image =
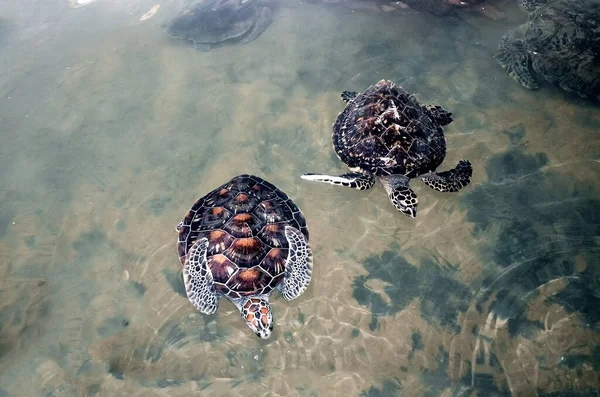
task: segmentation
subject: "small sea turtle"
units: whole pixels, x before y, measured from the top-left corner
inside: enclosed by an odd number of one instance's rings
[[[239,175],[197,200],[176,228],[178,232],[178,253],[183,269],[183,277],[188,298],[195,308],[206,314],[215,314],[221,296],[227,297],[239,310],[250,329],[261,338],[269,338],[273,328],[273,318],[269,302],[270,295],[277,288],[286,300],[290,301],[300,296],[307,288],[311,280],[312,268],[312,254],[308,241],[309,235],[303,213],[286,194],[267,181],[252,175]]]
[[[344,91],[340,96],[347,104],[344,110],[338,116],[333,126],[333,147],[340,160],[347,164],[352,172],[338,176],[333,176],[310,173],[302,175],[303,179],[328,183],[362,190],[372,188],[376,177],[382,182],[393,205],[400,211],[408,216],[415,217],[418,200],[416,195],[409,186],[409,179],[418,177],[433,189],[443,192],[456,192],[469,183],[472,175],[472,168],[469,160],[461,160],[454,169],[438,173],[434,172],[443,161],[446,154],[446,142],[442,127],[452,121],[452,114],[439,106],[419,104],[415,97],[391,81],[382,80],[362,93]]]
[[[566,91],[575,93],[585,98],[600,99],[600,0],[516,0],[520,5],[530,12],[527,22],[508,32],[502,37],[495,56],[499,63],[515,80],[528,89],[537,89],[539,85],[534,74]]]
[[[250,42],[259,36],[268,26],[272,19],[272,12],[270,8],[259,4],[258,0],[205,0],[193,5],[172,21],[167,27],[167,31],[170,37],[191,41],[198,50],[209,51],[213,45],[230,40],[243,44]]]

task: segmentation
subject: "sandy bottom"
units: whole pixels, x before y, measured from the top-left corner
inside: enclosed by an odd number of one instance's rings
[[[510,1],[495,3],[508,17],[494,22],[472,14],[440,18],[404,10],[387,13],[354,12],[342,6],[292,2],[275,11],[273,24],[256,40],[244,46],[228,45],[202,54],[184,43],[168,39],[160,26],[177,4],[164,1],[153,19],[139,20],[157,1],[101,1],[74,10],[48,2],[1,2],[0,37],[0,151],[0,396],[188,396],[192,393],[220,396],[470,396],[595,395],[599,388],[600,354],[599,188],[599,108],[548,86],[536,91],[526,91],[505,74],[491,55],[501,34],[526,18]],[[256,174],[272,182],[294,199],[306,215],[316,262],[311,287],[298,299],[288,304],[277,293],[271,300],[277,327],[271,340],[261,341],[249,331],[233,305],[223,300],[216,316],[196,313],[182,291],[174,227],[196,199],[240,173]],[[455,121],[447,127],[448,153],[442,169],[450,169],[463,157],[474,165],[473,183],[457,194],[438,193],[416,180],[411,183],[420,200],[418,217],[410,220],[393,209],[381,185],[363,192],[300,180],[302,172],[346,173],[331,148],[331,126],[343,106],[338,94],[343,90],[362,90],[382,78],[393,79],[425,102],[438,104],[453,112]]]

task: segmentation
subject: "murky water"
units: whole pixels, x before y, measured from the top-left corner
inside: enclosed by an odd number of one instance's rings
[[[183,42],[169,39],[160,27],[179,6],[176,2],[99,0],[80,9],[50,0],[2,1],[0,8],[0,396],[255,396],[594,396],[599,392],[600,352],[600,172],[599,107],[548,86],[528,92],[508,77],[491,56],[502,33],[524,21],[527,15],[509,0],[494,3],[506,13],[505,20],[493,21],[471,13],[440,17],[404,10],[391,13],[354,12],[344,7],[289,1],[275,11],[273,24],[256,40],[244,46],[225,46],[202,54]],[[276,326],[271,340],[259,340],[243,323],[236,308],[224,299],[216,316],[201,316],[186,299],[177,258],[175,226],[196,199],[239,173],[256,174],[272,182],[294,199],[307,216],[315,262],[311,287],[298,300],[287,303],[277,293],[272,300]],[[416,180],[412,185],[420,199],[418,218],[411,219],[395,211],[380,184],[364,192],[301,181],[302,172],[346,172],[331,148],[331,125],[344,106],[338,95],[343,90],[362,90],[382,78],[391,79],[417,95],[423,103],[435,103],[453,111],[455,121],[447,127],[448,153],[442,169],[452,168],[460,158],[470,159],[475,170],[472,183],[457,194],[437,193]],[[139,21],[155,4],[162,4],[155,16]]]

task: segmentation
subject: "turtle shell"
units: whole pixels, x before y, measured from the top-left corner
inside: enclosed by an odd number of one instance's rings
[[[333,145],[338,157],[352,169],[359,169],[375,175],[403,174],[410,178],[433,171],[443,162],[446,152],[446,143],[442,127],[412,95],[391,81],[382,80],[351,100],[337,118],[333,128]]]
[[[256,176],[250,175],[239,175],[196,201],[186,215],[179,227],[178,252],[181,264],[186,265],[190,248],[199,239],[206,237],[209,243],[207,257],[217,293],[234,298],[258,294],[268,294],[283,281],[288,253],[288,242],[285,236],[285,227],[289,225],[301,231],[307,240],[309,235],[304,215],[294,202],[283,192],[270,183]]]
[[[210,1],[197,3],[177,17],[167,28],[167,32],[171,37],[190,40],[196,43],[206,43],[215,44],[244,35],[252,28],[259,15],[259,9],[254,1],[250,0],[245,2],[238,0],[208,0]]]
[[[533,69],[548,82],[559,86],[567,91],[576,93],[585,98],[600,99],[600,23],[600,0],[554,0],[529,14],[528,22],[523,26],[525,33],[523,41],[531,60]]]

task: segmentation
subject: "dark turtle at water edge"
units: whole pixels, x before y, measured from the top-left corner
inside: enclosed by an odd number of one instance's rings
[[[373,188],[376,176],[382,182],[393,205],[401,212],[411,217],[415,217],[418,203],[417,196],[409,186],[409,179],[418,178],[434,189],[443,192],[455,192],[470,183],[472,168],[468,160],[460,160],[456,167],[448,171],[436,173],[436,169],[444,160],[446,153],[446,142],[442,127],[452,122],[452,114],[439,106],[431,105],[421,105],[414,96],[391,81],[382,80],[362,93],[344,91],[340,96],[347,104],[345,108],[338,116],[333,126],[333,146],[338,157],[349,167],[352,172],[338,176],[333,176],[311,173],[302,174],[303,179],[322,182],[364,190]]]
[[[197,200],[176,228],[178,232],[178,252],[183,271],[183,277],[188,298],[195,308],[206,315],[216,313],[220,297],[225,296],[237,307],[250,329],[261,338],[269,338],[273,329],[273,318],[268,298],[277,288],[287,301],[295,300],[308,288],[312,273],[312,253],[308,241],[309,234],[303,213],[287,195],[270,183],[256,176],[240,175]]]
[[[219,43],[234,41],[241,44],[245,44],[257,38],[269,25],[272,19],[272,12],[269,7],[261,5],[258,0],[208,0],[195,3],[173,20],[166,28],[167,32],[171,37],[192,42],[198,50],[207,51],[213,46]]]
[[[537,76],[569,92],[573,92],[584,98],[600,100],[600,0],[516,0],[520,5],[530,12],[527,22],[506,33],[502,38],[495,56],[499,63],[515,80],[528,89],[535,89],[539,87]]]

